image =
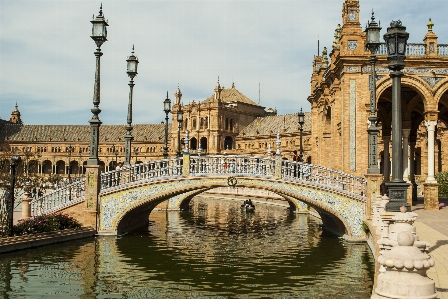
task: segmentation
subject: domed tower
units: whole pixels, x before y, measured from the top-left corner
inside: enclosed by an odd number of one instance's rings
[[[18,106],[16,101],[15,110],[11,113],[11,117],[9,121],[12,123],[17,124],[22,124],[21,115],[19,109],[18,111]]]

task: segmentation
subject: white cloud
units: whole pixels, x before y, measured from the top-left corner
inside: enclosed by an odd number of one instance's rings
[[[342,0],[246,1],[205,0],[201,1],[129,1],[105,0],[103,4],[103,13],[109,21],[108,40],[102,47],[101,70],[101,119],[104,124],[121,124],[126,122],[129,87],[125,59],[131,54],[132,43],[139,60],[139,73],[135,79],[133,123],[157,123],[164,119],[163,102],[167,90],[172,101],[178,83],[183,93],[183,102],[201,101],[211,95],[219,75],[222,85],[230,87],[233,81],[238,89],[257,103],[261,84],[261,106],[276,107],[281,114],[297,112],[302,106],[308,112],[310,104],[305,100],[309,95],[312,58],[317,54],[317,40],[319,35],[321,49],[332,45],[334,29],[341,20]],[[7,120],[17,100],[24,122],[31,124],[87,124],[91,116],[95,67],[95,43],[90,39],[92,14],[97,15],[100,2],[77,0],[50,1],[46,0],[21,1],[0,0],[0,117]],[[446,29],[448,25],[439,1],[407,0],[360,0],[362,26],[369,20],[372,7],[385,32],[390,20],[401,19],[411,35],[409,42],[421,42],[427,30],[426,24],[430,16],[435,24],[434,31],[439,35],[439,43],[448,43]]]

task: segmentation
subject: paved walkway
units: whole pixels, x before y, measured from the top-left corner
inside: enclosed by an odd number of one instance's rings
[[[414,225],[416,227],[417,233],[420,239],[429,242],[431,245],[429,253],[435,261],[435,266],[431,268],[427,271],[427,275],[435,281],[438,298],[443,299],[448,299],[448,198],[441,198],[439,201],[445,203],[445,207],[443,207],[439,210],[432,211],[424,210],[423,205],[423,199],[419,199],[416,205],[411,209],[419,215]]]

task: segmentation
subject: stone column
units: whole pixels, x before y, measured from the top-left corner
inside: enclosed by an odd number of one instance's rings
[[[403,138],[403,151],[402,155],[403,161],[403,180],[407,182],[409,182],[409,178],[408,177],[409,173],[408,168],[409,162],[408,164],[409,159],[408,157],[409,139],[410,129],[404,129],[402,130]]]
[[[433,120],[430,120],[425,122],[426,128],[427,128],[428,140],[428,172],[426,180],[426,182],[436,182],[436,181],[434,177],[434,167],[435,163],[434,159],[435,153],[434,145],[435,137],[435,126],[437,125],[437,121]]]
[[[383,174],[384,178],[382,186],[382,192],[383,194],[387,193],[386,190],[385,183],[389,182],[390,174],[390,156],[389,152],[390,136],[383,136],[384,149],[383,152],[384,157],[383,166]]]
[[[435,163],[434,159],[435,153],[434,145],[435,137],[435,127],[437,124],[437,120],[427,120],[425,123],[427,129],[428,135],[428,172],[426,180],[423,184],[424,188],[424,210],[439,210],[438,191],[438,184],[434,177],[434,173]]]
[[[410,141],[410,165],[409,169],[410,175],[409,175],[412,188],[411,197],[412,202],[415,202],[417,199],[417,185],[415,181],[415,148],[416,142],[417,141],[414,140]]]

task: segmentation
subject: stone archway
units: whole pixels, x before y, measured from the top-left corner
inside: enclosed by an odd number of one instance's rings
[[[227,186],[227,177],[209,177],[207,178],[185,178],[173,180],[160,181],[156,183],[152,182],[131,188],[107,192],[101,195],[100,204],[99,234],[119,234],[125,232],[145,223],[150,212],[156,205],[184,193],[193,192],[200,192],[211,188]],[[365,207],[365,201],[349,197],[323,189],[319,190],[314,186],[308,186],[304,184],[285,182],[269,179],[243,177],[238,179],[238,185],[244,187],[265,189],[286,197],[293,201],[300,201],[315,207],[317,211],[321,213],[322,220],[329,229],[350,240],[357,240],[365,238],[365,234],[362,228],[362,224]]]

